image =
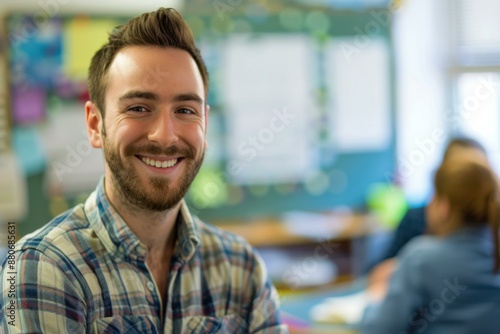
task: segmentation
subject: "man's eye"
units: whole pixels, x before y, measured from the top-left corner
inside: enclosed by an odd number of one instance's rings
[[[135,107],[131,107],[126,110],[128,111],[137,112],[139,113],[148,111],[145,107],[139,106],[133,106]]]
[[[184,108],[180,108],[182,109],[178,109],[177,112],[177,113],[186,114],[194,114],[196,113],[192,110]]]

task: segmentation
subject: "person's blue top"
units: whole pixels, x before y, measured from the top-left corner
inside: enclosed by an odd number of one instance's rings
[[[414,238],[425,234],[426,228],[425,207],[418,207],[416,208],[412,208],[408,210],[398,225],[397,229],[392,236],[386,250],[381,253],[382,256],[377,257],[364,268],[365,273],[370,272],[376,266],[382,262],[389,259],[394,258],[405,245]]]
[[[488,227],[480,228],[465,228],[443,239],[431,236],[423,236],[413,239],[398,255],[398,266],[390,282],[388,294],[382,303],[370,306],[366,309],[361,325],[361,333],[378,334],[399,334],[406,333],[441,334],[445,333],[462,334],[500,334],[500,274],[493,272],[494,261],[493,256],[494,249],[492,235]]]
[[[400,222],[392,240],[382,260],[386,260],[390,258],[396,257],[398,253],[409,241],[418,236],[420,236],[425,233],[426,228],[425,207],[416,207],[408,210]]]

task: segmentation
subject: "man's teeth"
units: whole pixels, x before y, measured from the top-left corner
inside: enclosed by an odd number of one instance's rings
[[[167,168],[172,167],[176,164],[178,160],[176,159],[169,160],[165,161],[161,161],[150,159],[151,158],[142,157],[142,161],[151,166],[159,168]]]

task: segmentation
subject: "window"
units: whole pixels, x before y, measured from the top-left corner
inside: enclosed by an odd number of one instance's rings
[[[449,71],[453,89],[451,96],[454,116],[454,121],[450,123],[450,133],[455,134],[463,134],[479,140],[485,147],[496,169],[500,172],[500,21],[497,16],[500,11],[500,2],[496,0],[450,0],[451,18],[451,35],[450,66]]]
[[[452,32],[453,60],[456,64],[466,66],[489,65],[499,65],[500,61],[500,21],[497,14],[500,13],[500,2],[497,0],[450,0],[452,23]]]

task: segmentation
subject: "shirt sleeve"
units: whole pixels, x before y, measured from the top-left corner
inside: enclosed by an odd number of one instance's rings
[[[381,303],[368,306],[365,310],[361,324],[361,334],[374,334],[403,333],[413,326],[417,326],[421,320],[421,315],[418,311],[420,307],[424,304],[425,298],[421,273],[425,272],[423,265],[425,261],[425,256],[418,250],[419,246],[426,246],[418,240],[415,240],[412,244],[405,248],[401,257],[398,257],[398,267],[390,280],[388,293],[385,299]]]
[[[268,277],[267,270],[263,261],[256,253],[255,256],[255,267],[252,273],[253,289],[253,301],[250,312],[249,319],[249,333],[260,334],[269,334],[288,333],[288,329],[287,326],[281,323],[279,309],[279,297],[275,288]]]
[[[0,290],[2,294],[0,301],[0,333],[84,333],[86,329],[86,305],[80,291],[76,287],[71,277],[69,270],[65,271],[58,263],[38,250],[28,248],[22,251],[16,251],[15,263],[11,262],[12,266],[5,262],[0,271]]]

